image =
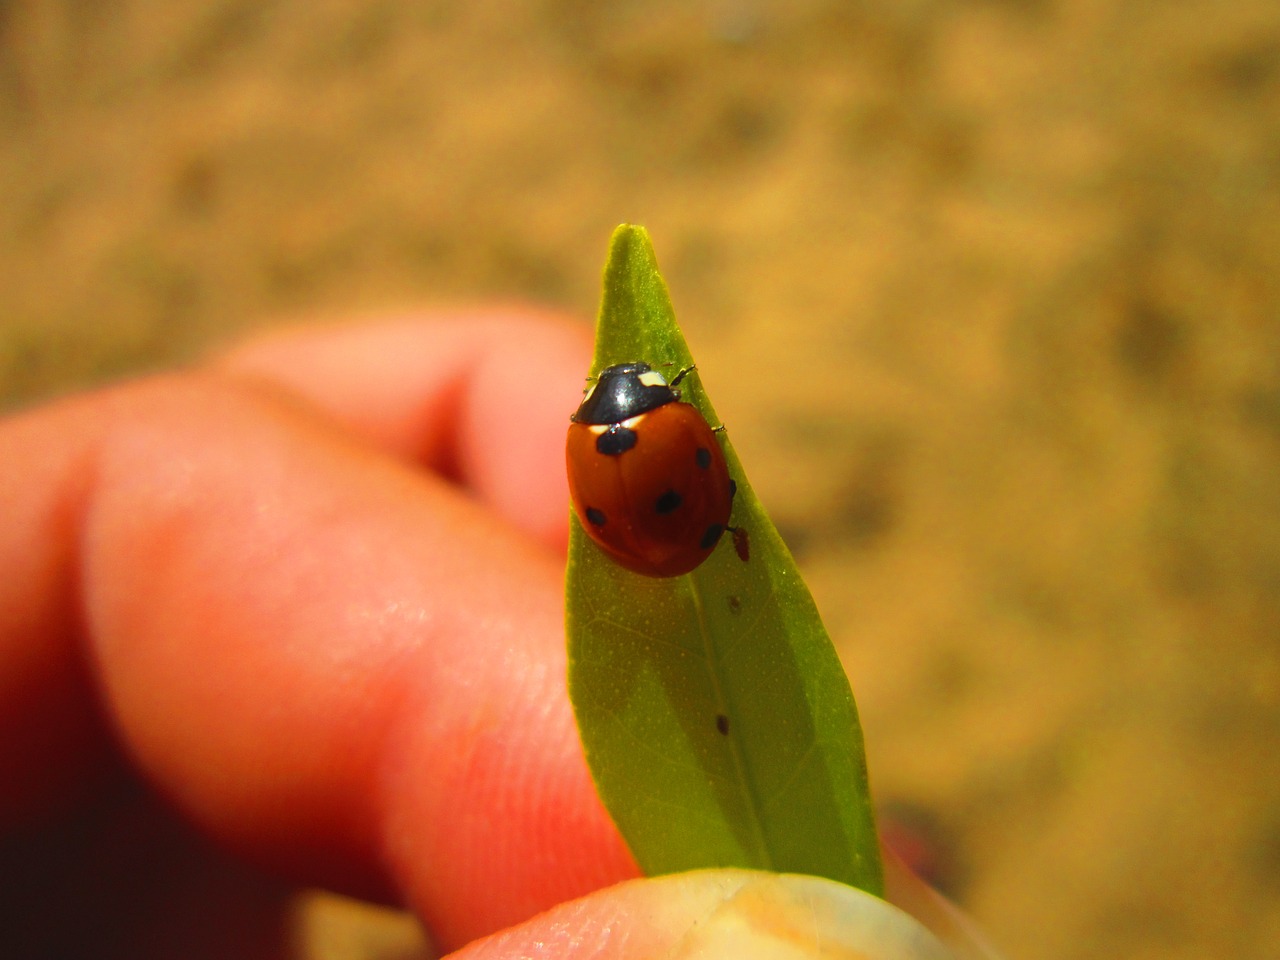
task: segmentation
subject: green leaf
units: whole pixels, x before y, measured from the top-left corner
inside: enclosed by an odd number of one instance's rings
[[[752,491],[725,433],[719,434],[737,487],[732,522],[750,532],[750,560],[742,561],[727,535],[708,560],[687,576],[653,580],[611,563],[573,519],[567,573],[567,621],[570,692],[587,758],[601,796],[643,870],[649,875],[706,867],[747,867],[825,876],[880,895],[882,878],[860,729],[848,680],[793,560]],[[623,224],[612,237],[591,374],[615,363],[643,360],[659,370],[675,371],[692,364],[644,228]],[[694,373],[681,382],[682,394],[714,425],[720,422]]]

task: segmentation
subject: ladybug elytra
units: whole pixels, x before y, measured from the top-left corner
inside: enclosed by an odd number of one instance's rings
[[[610,366],[602,371],[571,418],[566,449],[570,493],[576,517],[597,545],[614,561],[633,572],[653,577],[671,577],[688,573],[706,560],[727,530],[734,530],[740,556],[746,560],[746,533],[728,526],[736,487],[713,429],[694,406],[680,400],[679,383],[693,368],[683,370],[669,382],[646,363],[637,361]]]

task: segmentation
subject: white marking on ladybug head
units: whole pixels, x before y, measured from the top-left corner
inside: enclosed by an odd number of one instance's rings
[[[639,375],[639,380],[641,384],[647,387],[666,386],[668,381],[657,371],[648,371]]]

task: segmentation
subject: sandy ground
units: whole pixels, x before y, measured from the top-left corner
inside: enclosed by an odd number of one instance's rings
[[[89,3],[7,0],[0,4],[0,387],[9,404],[182,359],[281,316],[334,315],[436,301],[519,297],[593,314],[607,236],[622,219],[649,226],[691,345],[755,486],[795,548],[859,693],[879,798],[931,825],[946,885],[1014,959],[1280,957],[1280,35],[1275,0],[898,0],[758,2],[419,2],[320,0]]]

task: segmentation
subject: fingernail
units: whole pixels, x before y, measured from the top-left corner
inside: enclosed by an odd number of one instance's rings
[[[669,957],[675,960],[797,960],[820,957],[835,960],[953,960],[953,954],[920,923],[901,910],[869,894],[835,882],[814,877],[719,870],[714,877],[685,874],[694,883],[723,883],[723,899],[711,905],[674,945]]]

